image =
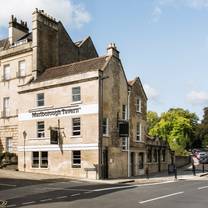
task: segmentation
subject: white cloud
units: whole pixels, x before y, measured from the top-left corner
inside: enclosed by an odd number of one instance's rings
[[[23,21],[27,21],[30,26],[31,24],[31,19],[32,13],[35,9],[36,8],[43,10],[47,13],[52,16],[58,20],[61,20],[65,26],[76,27],[74,28],[79,28],[84,24],[89,22],[91,18],[89,13],[85,8],[83,5],[73,3],[72,0],[18,0],[1,0],[0,24],[0,27],[7,27],[11,15],[14,14],[17,18],[18,19],[22,19]]]
[[[193,105],[203,105],[208,104],[208,92],[204,91],[190,91],[192,92],[188,93],[187,98],[188,102],[192,104]]]
[[[153,11],[152,13],[152,17],[154,22],[158,22],[162,13],[162,11],[160,7],[156,6]]]
[[[149,100],[154,101],[159,101],[158,98],[159,100],[159,95],[158,91],[149,85],[148,84],[144,84],[144,89]]]

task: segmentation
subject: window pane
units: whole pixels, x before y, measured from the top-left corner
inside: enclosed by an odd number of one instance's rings
[[[72,166],[80,167],[81,165],[81,152],[79,151],[73,151],[72,154]]]
[[[26,74],[26,70],[25,61],[20,61],[19,64],[19,73],[20,77],[27,75]]]
[[[80,125],[80,118],[73,118],[72,121],[72,135],[75,136],[80,135],[81,128]]]
[[[41,94],[37,94],[37,106],[44,106],[44,93],[39,93]]]
[[[38,138],[46,136],[45,135],[44,131],[45,129],[44,121],[40,121],[42,122],[37,122],[37,136]]]
[[[72,89],[72,100],[73,102],[80,101],[81,100],[80,87],[75,87],[73,88]]]
[[[34,168],[38,168],[39,166],[39,152],[32,152],[32,167]]]
[[[41,168],[47,168],[48,166],[48,152],[41,152]]]

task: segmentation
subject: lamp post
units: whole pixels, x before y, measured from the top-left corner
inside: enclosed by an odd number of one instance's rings
[[[25,172],[26,164],[25,151],[25,143],[27,134],[26,131],[23,131],[24,145],[24,170]]]

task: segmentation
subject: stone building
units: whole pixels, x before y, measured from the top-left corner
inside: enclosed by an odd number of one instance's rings
[[[0,121],[0,138],[2,151],[10,151],[18,154],[18,169],[22,171],[37,172],[64,175],[85,178],[112,178],[143,175],[147,167],[152,172],[165,170],[170,159],[167,146],[146,136],[146,126],[147,98],[139,78],[128,82],[115,44],[110,44],[107,49],[107,54],[99,57],[90,37],[78,42],[73,42],[62,24],[42,11],[36,9],[32,17],[32,32],[30,32],[25,21],[18,22],[16,18],[12,16],[9,25],[9,38],[0,41],[0,69],[2,77],[0,84],[0,107],[2,111]],[[122,129],[126,132],[121,134]]]

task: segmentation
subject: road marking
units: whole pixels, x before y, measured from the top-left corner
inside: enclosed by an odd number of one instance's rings
[[[88,194],[94,192],[92,191],[86,191],[88,192],[84,192],[84,194]]]
[[[18,206],[15,204],[12,205],[7,205],[7,208],[14,207]]]
[[[205,187],[199,187],[198,190],[200,190],[208,188],[208,186],[203,186]]]
[[[94,192],[105,191],[111,190],[122,189],[133,188],[142,187],[149,186],[158,185],[170,183],[175,183],[175,181],[166,181],[164,182],[155,183],[147,184],[135,185],[121,186],[113,187],[98,189],[93,190]]]
[[[52,201],[52,200],[53,199],[50,198],[46,199],[40,200],[41,202]]]
[[[0,200],[0,207],[6,207],[7,203],[7,201]]]
[[[178,192],[176,193],[170,194],[158,197],[143,201],[142,201],[138,203],[142,204],[153,201],[161,199],[166,198],[177,195],[185,193],[183,192]]]
[[[28,202],[22,203],[22,205],[26,205],[35,203],[35,201],[30,201],[32,202]]]
[[[76,194],[69,195],[72,197],[80,195],[80,193],[78,193]]]
[[[70,188],[63,188],[49,187],[45,187],[41,188],[36,188],[39,189],[47,189],[51,190],[49,189],[54,190],[66,190],[79,191],[84,191],[82,192],[87,191],[90,189],[82,189],[76,188],[78,189]]]
[[[16,187],[16,185],[12,184],[6,184],[0,183],[0,186],[5,186],[12,187]]]
[[[56,199],[63,199],[68,197],[66,196],[59,196],[61,197],[56,197]]]

